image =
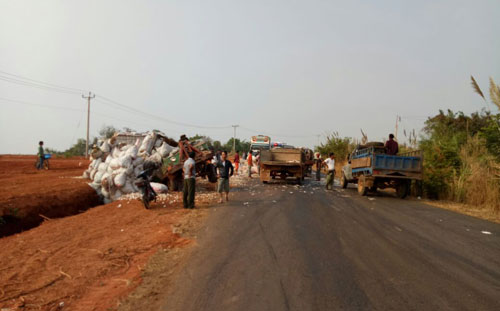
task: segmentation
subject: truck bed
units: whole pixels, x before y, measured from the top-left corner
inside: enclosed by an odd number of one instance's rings
[[[375,153],[373,149],[369,148],[360,151],[353,155],[351,162],[352,172],[354,175],[358,174],[383,176],[400,177],[408,177],[417,179],[421,179],[422,175],[422,155],[420,151],[411,152],[399,155],[389,155],[381,153]]]

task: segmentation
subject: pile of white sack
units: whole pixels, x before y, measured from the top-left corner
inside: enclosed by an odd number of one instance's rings
[[[92,153],[92,161],[87,169],[83,174],[83,178],[89,178],[92,182],[88,184],[98,192],[104,199],[105,203],[113,201],[117,199],[124,194],[134,193],[139,191],[134,182],[136,178],[143,170],[143,165],[145,161],[151,161],[159,164],[163,158],[168,157],[175,156],[179,149],[170,145],[162,138],[163,134],[158,132],[149,132],[141,142],[139,138],[134,144],[129,144],[119,143],[115,137],[108,139],[101,143],[97,150],[94,149]],[[153,188],[159,192],[163,192],[167,190],[166,185],[152,183]]]

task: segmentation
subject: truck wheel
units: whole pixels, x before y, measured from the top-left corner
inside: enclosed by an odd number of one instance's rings
[[[403,199],[408,195],[409,189],[409,183],[406,181],[401,181],[396,187],[396,193],[398,197],[398,198]]]
[[[341,182],[340,180],[341,186],[343,189],[347,188],[348,184],[347,178],[345,176],[343,172],[341,176]]]
[[[365,196],[367,194],[368,188],[366,187],[365,178],[364,176],[360,176],[358,180],[358,192],[361,196]]]

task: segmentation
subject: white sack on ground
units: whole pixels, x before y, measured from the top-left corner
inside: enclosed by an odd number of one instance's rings
[[[153,189],[156,193],[167,193],[168,191],[168,187],[166,185],[159,183],[151,182],[150,184]]]

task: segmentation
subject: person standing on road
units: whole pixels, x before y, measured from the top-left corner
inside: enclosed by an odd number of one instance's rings
[[[184,179],[183,188],[183,204],[184,208],[194,209],[195,195],[195,179],[196,173],[195,164],[196,164],[194,160],[195,156],[195,152],[192,151],[188,153],[189,157],[184,163],[183,168]]]
[[[250,152],[249,152],[247,157],[248,171],[248,177],[251,178],[251,171],[253,163],[252,157],[252,153]]]
[[[320,182],[321,176],[322,161],[321,156],[319,152],[316,152],[314,156],[315,158],[316,174],[316,180]]]
[[[328,171],[326,179],[326,190],[333,189],[335,170],[335,158],[334,153],[329,153],[329,158],[324,161],[323,164],[326,168],[327,166]]]
[[[234,158],[235,167],[234,170],[235,171],[235,175],[238,175],[240,160],[239,152],[237,150]]]
[[[394,135],[392,134],[389,135],[389,139],[385,144],[385,148],[386,154],[391,155],[396,155],[399,151],[398,144],[394,139]]]
[[[220,199],[219,203],[223,203],[223,193],[225,193],[226,202],[228,201],[229,191],[229,177],[233,176],[234,170],[232,163],[227,159],[227,152],[223,151],[221,155],[221,161],[217,164],[218,172],[219,170],[218,178],[219,176],[218,185],[218,191],[220,195]]]
[[[260,151],[258,151],[256,155],[255,160],[257,167],[257,171],[260,176]]]
[[[42,141],[40,141],[39,144],[37,156],[38,156],[38,164],[37,169],[43,169],[44,159],[44,147],[43,149],[44,142]]]

